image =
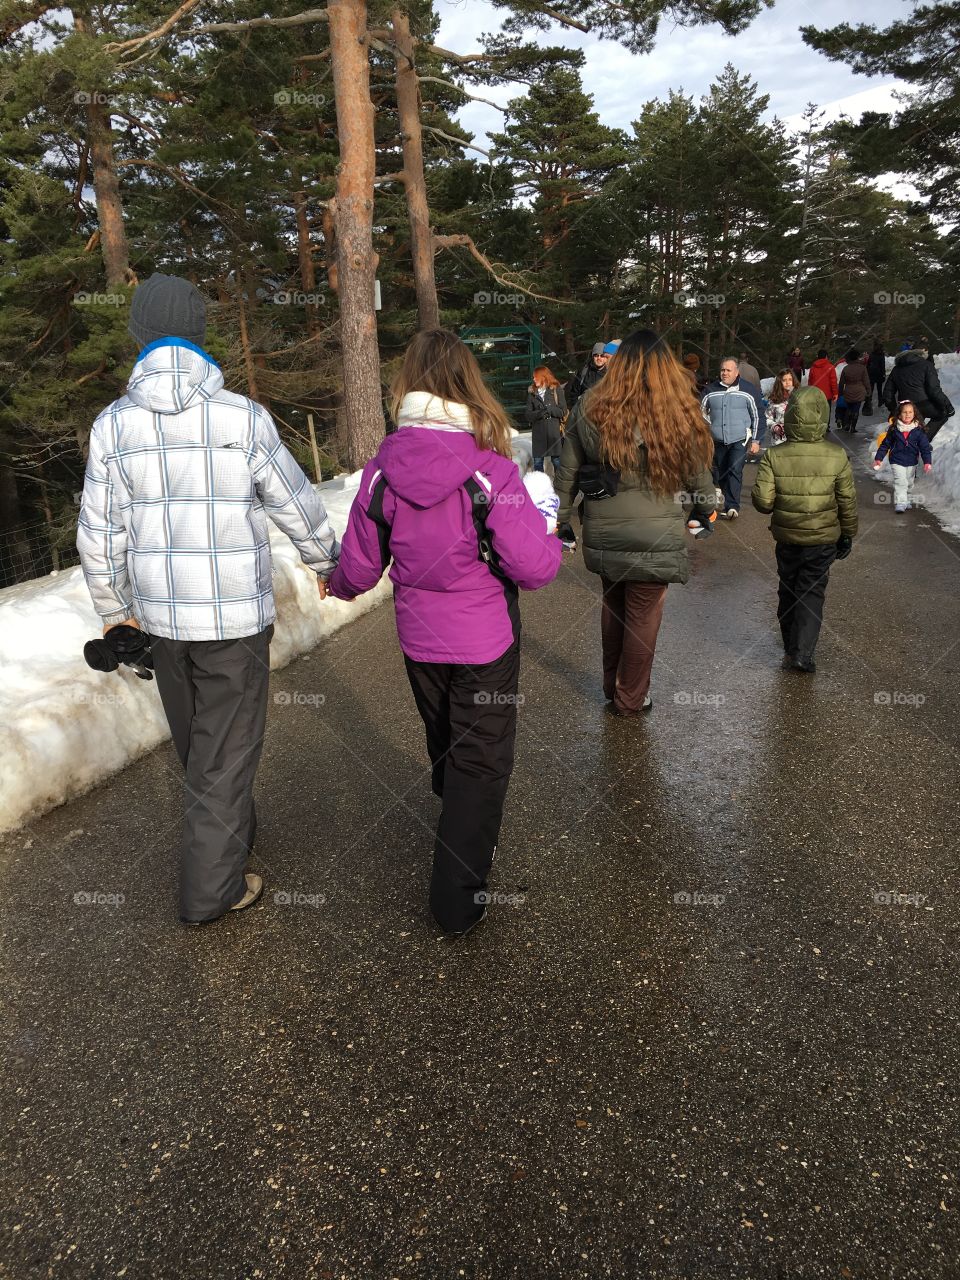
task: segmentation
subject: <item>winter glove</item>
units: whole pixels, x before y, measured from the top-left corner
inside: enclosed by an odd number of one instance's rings
[[[836,548],[837,554],[836,558],[841,560],[846,558],[850,553],[852,549],[853,541],[851,537],[847,535],[841,535],[836,544]]]
[[[88,666],[95,670],[106,672],[116,671],[121,663],[132,668],[139,678],[149,681],[153,679],[151,672],[153,667],[149,636],[137,627],[118,625],[110,628],[105,637],[87,642],[84,646],[84,658]]]
[[[546,520],[546,530],[548,534],[555,533],[557,526],[557,515],[559,508],[559,498],[545,473],[533,471],[524,476],[523,482],[529,496]]]
[[[924,463],[923,466],[923,470],[925,474],[929,474],[932,469],[932,463]]]

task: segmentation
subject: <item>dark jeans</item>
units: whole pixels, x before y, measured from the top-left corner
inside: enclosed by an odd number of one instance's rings
[[[805,546],[777,542],[776,554],[779,577],[778,615],[785,653],[793,657],[812,658],[816,646],[822,622],[824,600],[831,566],[836,556],[836,544]]]
[[[746,447],[744,443],[724,444],[715,440],[712,470],[714,484],[721,488],[725,501],[726,510],[734,509],[739,511],[741,498],[742,478],[746,455]]]
[[[269,679],[269,646],[273,633],[272,625],[254,636],[222,641],[181,641],[152,637],[152,651],[159,693],[178,756],[185,770],[185,812],[181,849],[180,884],[180,914],[184,920],[197,921],[221,917],[245,892],[244,869],[254,841],[256,826],[253,785],[263,743]]]
[[[649,688],[657,638],[662,619],[667,588],[665,584],[635,581],[613,581],[601,576],[603,592],[601,619],[604,694],[617,710],[629,714],[639,712]]]
[[[533,468],[535,471],[544,472],[546,467],[544,465],[546,456],[550,456],[553,465],[554,475],[557,473],[560,461],[560,453],[554,455],[536,456],[533,457]]]
[[[519,667],[519,644],[514,644],[496,661],[485,664],[424,663],[405,658],[408,677],[426,732],[427,747],[432,767],[432,789],[442,802],[434,849],[430,904],[434,917],[443,929],[453,932],[466,929],[481,916],[485,907],[475,899],[485,887],[497,844],[507,790],[514,763]]]

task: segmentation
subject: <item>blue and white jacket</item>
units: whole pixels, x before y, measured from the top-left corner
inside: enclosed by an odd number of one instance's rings
[[[765,431],[765,418],[760,390],[749,383],[740,379],[728,387],[718,380],[709,384],[701,400],[701,407],[715,441],[728,445],[738,443],[748,444],[753,440],[761,441]]]
[[[881,462],[888,453],[891,464],[909,467],[916,466],[922,457],[923,464],[930,464],[932,460],[932,450],[931,443],[924,429],[918,425],[905,431],[899,422],[889,428],[875,455],[875,461]]]
[[[203,350],[181,338],[164,338],[145,347],[133,369],[126,393],[101,413],[92,427],[77,539],[83,571],[95,607],[106,625],[134,616],[149,634],[178,640],[207,641],[246,637],[260,632],[276,619],[267,516],[289,536],[307,565],[326,578],[335,569],[340,548],[320,497],[281,441],[270,413],[248,398],[224,390],[223,372]]]

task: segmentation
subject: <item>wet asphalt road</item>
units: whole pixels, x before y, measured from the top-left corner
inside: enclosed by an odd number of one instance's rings
[[[518,758],[492,887],[504,896],[484,927],[457,945],[437,938],[424,906],[435,804],[388,604],[273,676],[269,735],[261,770],[259,860],[268,890],[256,910],[199,932],[175,924],[174,853],[181,790],[173,750],[165,746],[97,790],[0,841],[5,1078],[2,1094],[2,1276],[518,1278],[522,1277],[958,1277],[958,1166],[957,785],[960,545],[920,511],[897,517],[861,479],[861,536],[851,557],[834,569],[815,678],[780,672],[772,540],[753,510],[696,549],[694,579],[669,591],[648,721],[614,721],[602,711],[596,579],[568,555],[557,584],[523,600],[525,631]],[[122,905],[75,905],[75,893],[125,895]]]

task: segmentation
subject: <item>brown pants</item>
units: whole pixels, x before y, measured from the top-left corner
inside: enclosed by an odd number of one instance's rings
[[[601,619],[604,694],[620,712],[634,713],[639,711],[648,692],[658,632],[661,623],[667,588],[665,584],[635,581],[614,582],[601,576],[603,595]]]

